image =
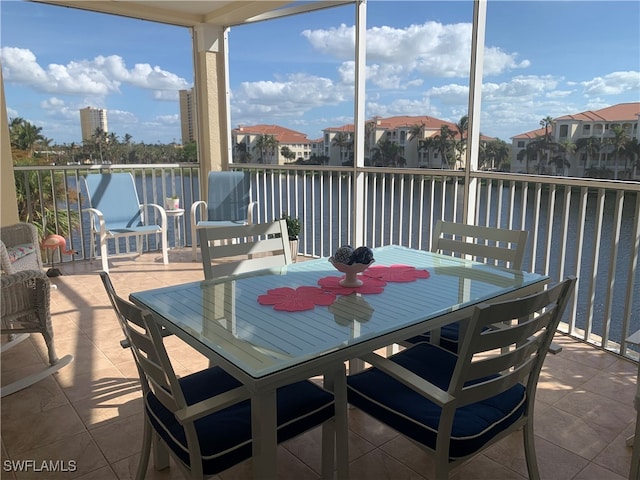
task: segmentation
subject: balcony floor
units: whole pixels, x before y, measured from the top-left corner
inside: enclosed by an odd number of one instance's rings
[[[129,479],[135,474],[142,433],[142,404],[136,370],[130,352],[119,345],[122,334],[98,275],[100,263],[96,261],[61,265],[64,275],[51,280],[58,288],[52,291],[52,312],[58,356],[73,353],[75,361],[52,377],[3,399],[1,417],[2,460],[34,459],[39,466],[45,460],[75,461],[78,471],[63,473],[9,472],[3,467],[2,478],[36,478]],[[559,333],[554,340],[564,348],[560,354],[548,355],[540,380],[536,405],[536,445],[542,478],[552,480],[620,480],[628,477],[631,453],[624,440],[632,434],[635,423],[633,404],[637,367],[634,363],[594,348]],[[349,409],[350,475],[352,479],[433,479],[430,459],[410,442],[355,409]],[[190,250],[170,250],[170,265],[164,267],[157,253],[114,259],[110,264],[112,280],[119,294],[126,299],[131,292],[202,279],[201,264],[190,262]],[[527,479],[521,435],[517,432],[456,471],[454,479]],[[320,431],[316,429],[279,447],[278,460],[281,477],[299,480],[320,478]],[[41,336],[32,334],[31,338],[2,356],[2,384],[44,367],[45,349]],[[167,343],[179,374],[206,367],[208,361],[175,338],[169,337]],[[251,462],[247,461],[220,474],[217,478],[224,480],[251,478]],[[183,478],[176,466],[159,473],[150,466],[147,479]]]

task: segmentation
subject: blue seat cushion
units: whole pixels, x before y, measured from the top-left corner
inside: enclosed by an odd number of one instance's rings
[[[218,227],[225,227],[243,225],[247,224],[246,220],[239,220],[237,221],[201,221],[197,223],[197,228]]]
[[[195,421],[195,426],[200,443],[204,473],[208,475],[216,474],[252,456],[251,429],[251,409],[250,400],[246,400]],[[334,399],[332,394],[309,381],[302,381],[277,389],[277,420],[278,426],[277,439],[279,443],[296,436],[334,416]],[[190,465],[189,450],[184,430],[171,411],[164,407],[153,393],[148,393],[146,399],[146,406],[148,417],[153,427],[176,455],[186,464]],[[238,381],[217,366],[179,379],[186,401],[190,405],[241,386]]]
[[[116,234],[137,233],[142,235],[147,234],[158,233],[162,231],[161,226],[156,224],[127,226],[125,225],[118,225],[110,224],[107,229],[110,234]]]
[[[440,346],[448,350],[453,353],[457,353],[459,344],[460,326],[458,322],[441,327],[440,332]],[[430,331],[425,333],[412,337],[405,341],[411,344],[424,343],[430,343],[431,339]]]
[[[435,451],[441,408],[413,390],[376,368],[371,368],[347,377],[348,393],[348,402],[410,438]],[[461,458],[476,452],[491,439],[518,420],[524,414],[526,395],[524,385],[517,384],[505,392],[485,400],[458,408],[454,417],[450,446],[450,459]],[[389,358],[395,362],[446,391],[456,364],[457,356],[442,348],[431,344],[420,343]]]

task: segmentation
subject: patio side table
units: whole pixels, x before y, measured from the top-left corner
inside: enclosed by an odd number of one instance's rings
[[[181,224],[183,221],[185,210],[183,209],[175,209],[171,210],[166,210],[167,217],[173,218],[174,224],[174,248],[178,248],[183,246],[182,239],[182,233]]]

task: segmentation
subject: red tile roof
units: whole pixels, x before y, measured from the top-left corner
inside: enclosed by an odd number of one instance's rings
[[[263,135],[273,135],[280,144],[307,144],[311,142],[304,133],[295,131],[287,128],[275,125],[255,125],[251,126],[239,126],[232,131],[236,134]]]
[[[638,115],[640,115],[640,102],[633,102],[629,103],[624,103],[615,105],[594,111],[587,111],[576,114],[559,117],[554,119],[554,121],[566,120],[570,120],[592,122],[605,121],[605,122],[628,121],[633,121],[638,119]]]
[[[536,138],[544,135],[545,134],[545,130],[544,128],[540,128],[538,129],[511,137],[513,139],[536,139]]]
[[[457,131],[456,124],[451,122],[428,116],[393,116],[395,117],[381,118],[375,118],[372,120],[377,120],[380,127],[387,129],[394,129],[404,127],[412,127],[415,125],[419,125],[424,124],[426,130],[439,130],[444,124],[454,131]]]

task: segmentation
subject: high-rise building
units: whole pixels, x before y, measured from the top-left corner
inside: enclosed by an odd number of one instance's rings
[[[83,141],[89,141],[95,133],[97,129],[99,129],[108,134],[107,111],[108,110],[89,107],[87,107],[80,110],[81,132]]]
[[[195,93],[193,88],[186,90],[179,90],[180,114],[182,145],[196,141],[197,133],[197,120],[195,108]]]

